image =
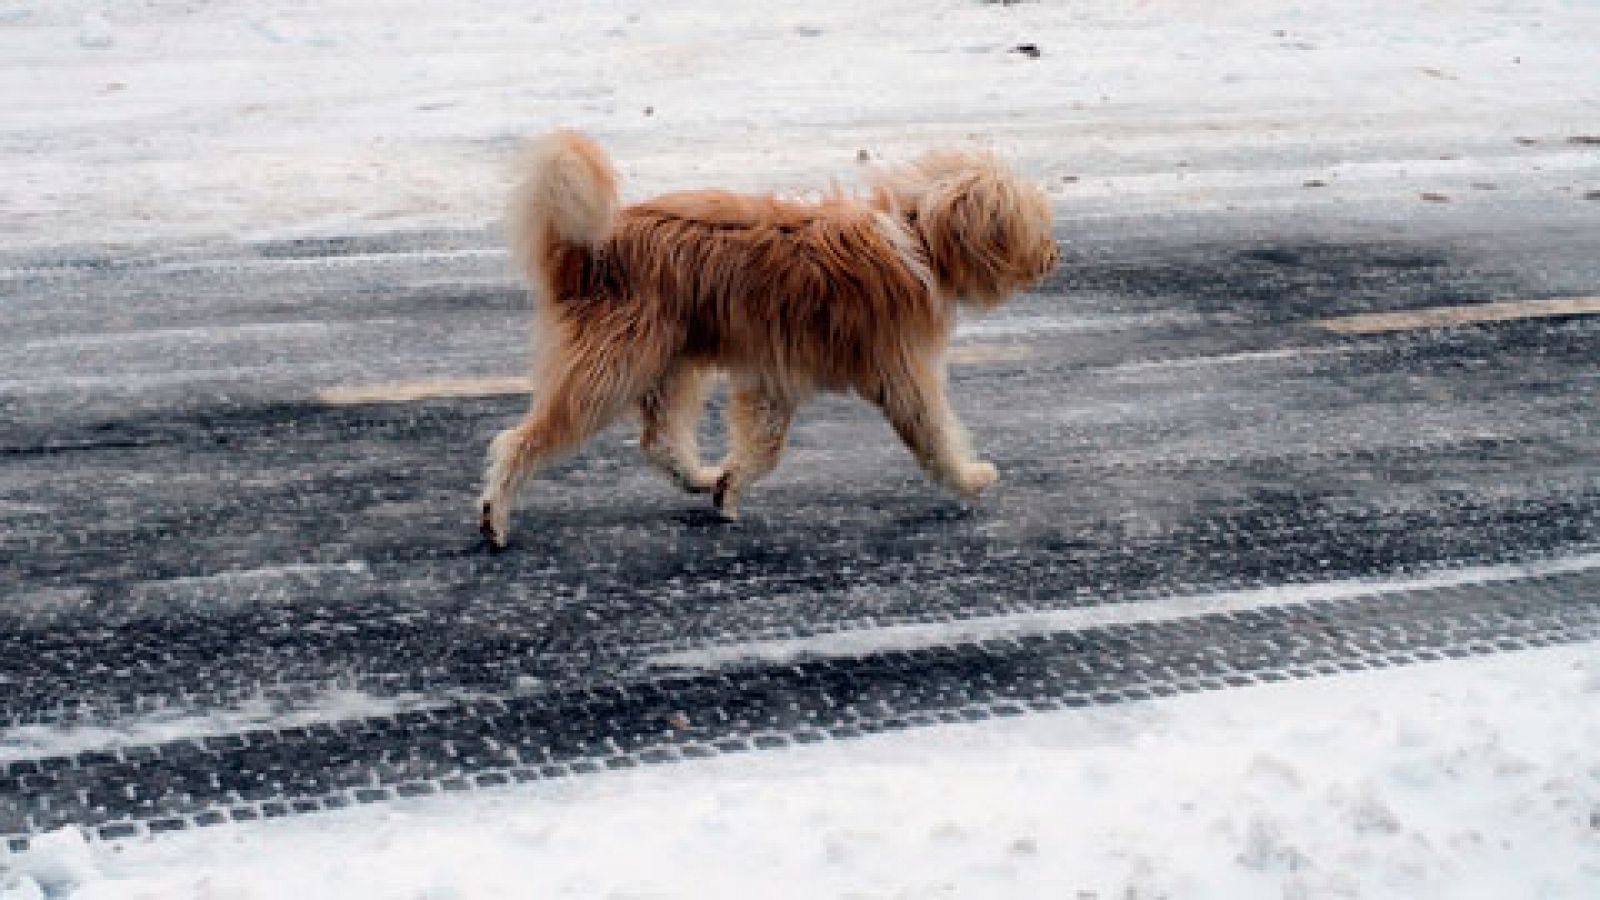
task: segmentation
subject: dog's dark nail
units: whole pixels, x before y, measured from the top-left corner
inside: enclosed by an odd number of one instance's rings
[[[719,476],[713,489],[712,498],[715,508],[725,516],[728,514],[726,506],[727,494],[730,484],[729,474],[725,472]]]
[[[497,534],[492,522],[492,507],[486,503],[481,507],[479,531],[486,543],[488,549],[491,554],[498,553],[504,549],[504,545]]]

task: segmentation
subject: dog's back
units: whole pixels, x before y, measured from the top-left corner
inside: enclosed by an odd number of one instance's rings
[[[819,386],[854,386],[884,354],[884,341],[941,340],[952,323],[947,304],[938,303],[930,277],[908,235],[884,214],[859,201],[841,196],[808,203],[717,190],[670,194],[622,209],[608,240],[591,247],[570,242],[548,256],[551,311],[564,320],[632,318],[640,334],[679,345],[681,354],[725,368],[760,372],[775,379],[807,379]]]

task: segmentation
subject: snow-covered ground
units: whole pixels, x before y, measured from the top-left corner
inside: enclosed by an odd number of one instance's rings
[[[0,878],[0,898],[416,898],[674,897],[693,898],[1191,898],[1593,898],[1600,887],[1600,648],[1589,644],[984,724],[941,727],[852,741],[195,832],[117,845],[85,844],[73,831],[50,834]]]
[[[789,189],[851,175],[859,155],[896,157],[948,140],[988,141],[1020,158],[1073,214],[1268,203],[1340,203],[1366,187],[1403,206],[1433,185],[1539,171],[1594,174],[1594,147],[1567,141],[1598,130],[1600,5],[1582,1],[1313,0],[1309,2],[1146,0],[991,3],[974,0],[911,0],[718,3],[360,0],[0,0],[0,236],[9,246],[383,229],[421,224],[478,226],[496,217],[518,136],[562,123],[592,130],[618,155],[632,196],[701,183]]]

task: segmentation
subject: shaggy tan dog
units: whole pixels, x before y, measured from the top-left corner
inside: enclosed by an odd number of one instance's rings
[[[642,448],[650,461],[690,492],[712,491],[719,512],[733,519],[744,490],[776,467],[794,411],[817,390],[853,391],[881,409],[928,475],[967,498],[996,480],[995,467],[975,459],[945,396],[943,354],[955,323],[957,301],[989,308],[1044,277],[1058,262],[1047,199],[989,153],[942,151],[876,175],[869,198],[833,194],[816,203],[711,190],[676,193],[619,209],[616,173],[603,150],[583,135],[562,130],[533,141],[508,213],[512,248],[536,298],[534,398],[527,418],[493,439],[481,505],[481,530],[494,549],[505,545],[514,498],[525,480],[631,408],[643,416]],[[729,452],[716,468],[701,463],[695,433],[708,378],[719,369],[731,377]]]

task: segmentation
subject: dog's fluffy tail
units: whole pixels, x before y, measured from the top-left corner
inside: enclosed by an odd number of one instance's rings
[[[512,194],[507,212],[507,229],[514,260],[533,285],[538,285],[545,260],[558,243],[591,248],[605,241],[611,235],[619,203],[616,172],[608,156],[594,141],[576,131],[560,130],[530,140],[524,154],[520,182]]]

